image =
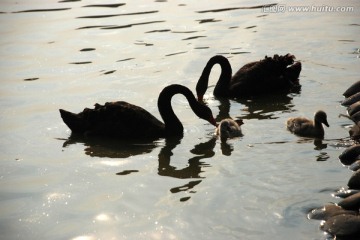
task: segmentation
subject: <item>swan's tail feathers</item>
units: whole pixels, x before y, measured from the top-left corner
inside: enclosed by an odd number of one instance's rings
[[[72,113],[68,111],[61,109],[59,109],[61,117],[66,125],[70,128],[72,132],[77,133],[82,133],[85,131],[84,122],[83,118],[77,114]]]

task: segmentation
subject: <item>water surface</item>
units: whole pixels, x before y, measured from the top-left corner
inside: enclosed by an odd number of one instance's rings
[[[309,210],[337,200],[331,197],[332,192],[346,185],[351,173],[339,163],[337,156],[350,144],[347,133],[350,122],[337,116],[346,110],[340,106],[343,91],[359,78],[359,2],[347,1],[346,6],[354,6],[354,12],[266,12],[252,1],[199,2],[175,1],[123,1],[119,2],[73,1],[37,1],[0,2],[0,66],[1,76],[0,101],[1,105],[0,128],[1,133],[0,148],[0,239],[286,239],[290,235],[297,239],[325,239],[319,228],[319,222],[305,219]],[[243,137],[222,143],[213,137],[213,126],[195,117],[183,96],[175,96],[172,103],[185,128],[183,139],[160,140],[151,143],[77,139],[70,138],[71,133],[59,116],[58,108],[77,112],[98,102],[124,100],[143,107],[160,119],[156,103],[161,88],[173,83],[183,84],[194,90],[200,74],[208,59],[217,53],[228,57],[234,70],[248,62],[258,60],[268,55],[289,53],[294,54],[303,64],[300,80],[302,87],[300,92],[277,96],[266,96],[254,99],[219,101],[211,93],[221,70],[216,66],[211,76],[211,87],[204,98],[218,120],[228,116],[244,119]],[[286,131],[284,122],[291,116],[311,116],[318,108],[327,111],[330,125],[322,142],[297,137]],[[263,4],[276,4],[284,6],[285,2],[269,1]],[[331,1],[333,6],[343,6],[343,1]],[[312,1],[302,1],[303,6],[314,5]],[[327,1],[316,1],[317,5],[331,4]]]

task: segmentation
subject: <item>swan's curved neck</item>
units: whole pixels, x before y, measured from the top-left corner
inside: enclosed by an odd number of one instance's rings
[[[209,76],[213,66],[218,63],[221,67],[221,73],[218,81],[215,87],[214,91],[214,95],[217,96],[224,96],[228,95],[230,80],[231,80],[232,72],[231,66],[228,60],[224,57],[220,55],[216,55],[210,59],[204,68],[196,87],[197,95],[202,97],[205,93],[208,86]]]
[[[171,136],[183,136],[183,125],[175,114],[172,107],[171,102],[172,97],[176,94],[180,94],[184,95],[187,99],[194,113],[198,115],[199,109],[201,108],[200,103],[198,103],[194,95],[188,88],[181,85],[173,84],[163,89],[159,96],[158,101],[158,108],[161,116],[164,121],[166,135]]]

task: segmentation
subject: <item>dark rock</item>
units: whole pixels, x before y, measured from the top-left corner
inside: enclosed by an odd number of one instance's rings
[[[356,102],[350,105],[347,109],[348,115],[351,116],[360,111],[360,101]]]
[[[346,98],[342,101],[341,105],[345,106],[349,106],[354,103],[358,101],[360,101],[360,92],[358,92]]]
[[[332,194],[333,197],[346,198],[350,196],[360,192],[360,190],[348,189],[342,188],[337,191],[337,192]]]
[[[360,192],[359,192],[344,199],[338,203],[338,207],[339,206],[346,210],[350,210],[359,211],[360,205]]]
[[[357,160],[357,161],[351,164],[349,168],[350,170],[355,171],[359,170],[360,168],[360,160]]]
[[[339,156],[339,158],[342,164],[347,165],[349,165],[353,163],[357,160],[359,159],[360,151],[360,144],[358,144],[350,147],[343,151]]]
[[[337,215],[330,218],[321,226],[321,229],[334,235],[339,237],[344,236],[350,236],[354,237],[351,239],[360,239],[358,238],[354,238],[360,236],[360,216],[358,215],[342,214],[341,215]]]
[[[347,97],[346,98],[351,96],[352,95],[357,94],[355,93],[360,92],[360,81],[358,81],[356,82],[349,87],[343,94],[343,96]]]
[[[334,204],[328,204],[321,208],[314,209],[307,215],[308,219],[323,220],[327,220],[337,215],[345,214],[350,215],[357,215],[357,212],[346,210],[341,207]]]
[[[353,174],[350,178],[348,182],[348,187],[352,189],[360,189],[360,170],[357,170],[357,171],[353,173]]]

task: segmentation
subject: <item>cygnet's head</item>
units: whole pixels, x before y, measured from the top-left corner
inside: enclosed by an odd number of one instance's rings
[[[243,122],[240,120],[235,121],[231,119],[225,119],[221,121],[216,131],[216,134],[220,136],[220,138],[224,140],[225,139],[234,137],[238,137],[242,135],[241,131],[240,126]]]
[[[327,116],[325,112],[321,110],[320,110],[316,112],[315,115],[314,119],[319,122],[322,123],[328,127],[329,127],[329,125],[327,121]]]

